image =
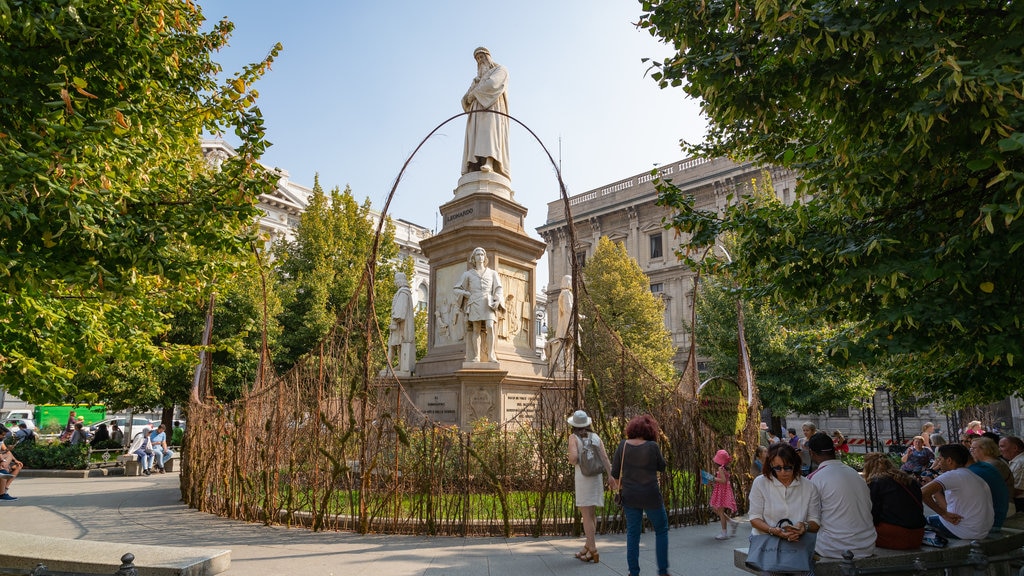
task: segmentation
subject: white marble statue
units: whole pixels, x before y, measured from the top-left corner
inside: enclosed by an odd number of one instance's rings
[[[415,310],[411,291],[404,272],[395,272],[395,284],[397,289],[392,302],[391,319],[388,346],[388,361],[399,372],[412,372],[415,359]]]
[[[483,112],[468,115],[461,174],[478,171],[483,172],[494,172],[510,178],[509,161],[509,120],[507,116]],[[481,47],[474,51],[478,72],[462,100],[463,111],[490,110],[508,114],[507,96],[508,72],[504,67],[493,62],[488,49]]]
[[[483,357],[487,362],[498,363],[494,350],[495,336],[495,322],[498,311],[504,311],[504,302],[502,285],[498,272],[486,266],[486,251],[480,247],[476,247],[469,258],[470,269],[463,273],[458,283],[454,288],[455,294],[461,297],[461,309],[465,312],[466,328],[466,362],[480,362]]]
[[[571,339],[572,319],[574,300],[572,289],[572,275],[564,275],[561,282],[560,291],[558,299],[558,314],[555,332],[555,338],[560,339],[567,338]]]
[[[574,299],[572,291],[572,275],[565,275],[562,279],[560,292],[558,298],[558,315],[553,338],[546,343],[545,350],[548,361],[549,371],[552,375],[557,372],[569,372],[573,369],[574,341],[572,330]]]

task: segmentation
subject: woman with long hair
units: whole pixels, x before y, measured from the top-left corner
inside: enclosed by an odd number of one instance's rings
[[[614,490],[617,486],[621,491],[621,501],[627,525],[627,567],[629,576],[639,576],[639,547],[643,517],[645,512],[655,533],[656,563],[659,576],[668,575],[668,519],[658,480],[658,473],[666,471],[666,462],[657,443],[660,429],[658,423],[652,416],[645,414],[632,418],[626,426],[626,439],[619,444],[612,459],[611,475],[614,481],[609,483]]]
[[[913,476],[898,469],[889,457],[880,453],[869,453],[865,456],[863,475],[868,484],[872,503],[872,514],[877,536],[876,547],[901,550],[920,548],[923,539],[925,523],[920,485]]]
[[[603,477],[612,470],[603,444],[597,434],[591,429],[592,419],[584,410],[577,410],[567,421],[572,428],[568,444],[568,459],[575,469],[575,495],[577,507],[580,511],[586,540],[585,546],[574,556],[584,562],[599,563],[599,554],[596,548],[596,507],[604,505],[604,486]],[[601,459],[606,474],[586,475],[581,466],[581,456],[588,450]]]

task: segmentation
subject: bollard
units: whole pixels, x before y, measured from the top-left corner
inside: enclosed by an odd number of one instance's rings
[[[133,563],[135,558],[132,553],[126,553],[121,558],[121,566],[114,574],[114,576],[138,576],[138,572]]]

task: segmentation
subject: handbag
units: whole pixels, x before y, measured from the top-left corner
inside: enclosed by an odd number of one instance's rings
[[[785,539],[767,534],[752,535],[745,565],[749,568],[764,572],[811,572],[813,568],[813,558],[816,541],[816,533],[806,532],[795,542],[791,542]],[[788,519],[778,521],[776,527],[781,528],[783,523],[793,524]]]

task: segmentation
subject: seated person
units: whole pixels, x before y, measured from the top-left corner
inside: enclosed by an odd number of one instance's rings
[[[899,550],[916,549],[921,546],[924,534],[925,518],[923,513],[922,492],[920,485],[913,476],[896,468],[895,464],[886,455],[879,453],[870,453],[865,456],[863,474],[868,484],[872,505],[872,515],[877,534],[876,547]]]
[[[110,439],[110,436],[107,427],[105,423],[100,423],[97,429],[89,443],[91,447],[95,447],[98,443],[106,441]]]
[[[123,431],[116,422],[112,422],[111,426],[110,435],[110,439],[122,445],[123,447],[124,441],[124,435]]]
[[[982,437],[973,439],[970,450],[972,457],[977,461],[987,463],[995,467],[999,472],[1004,481],[1011,498],[1014,492],[1014,475],[1007,462],[1001,458],[998,441],[994,441],[984,434]]]
[[[994,523],[994,511],[990,489],[985,481],[966,467],[970,457],[968,449],[961,444],[948,444],[939,447],[936,461],[941,473],[938,477],[923,486],[922,493],[925,505],[938,513],[927,518],[927,523],[934,528],[936,532],[946,537],[969,540],[986,538]]]
[[[1010,493],[1005,482],[997,468],[989,463],[977,460],[974,455],[979,452],[976,444],[971,449],[967,467],[971,471],[980,477],[988,485],[993,509],[993,524],[990,532],[1000,532],[1007,514],[1010,500]],[[976,436],[972,442],[976,443],[980,440],[992,441],[981,436]]]
[[[72,445],[83,443],[88,441],[88,436],[81,422],[76,422],[73,427],[73,431],[68,442]]]
[[[920,479],[923,476],[931,476],[930,468],[934,459],[934,455],[933,451],[925,446],[923,437],[919,436],[915,436],[912,441],[912,445],[905,451],[901,458],[902,463],[901,470],[910,474]]]
[[[140,464],[143,475],[150,475],[154,457],[152,446],[149,439],[149,435],[144,433],[137,436],[128,449],[128,453],[136,456]]]
[[[11,484],[23,468],[23,464],[15,458],[13,454],[7,446],[5,442],[10,430],[0,425],[0,500],[8,501],[17,500],[17,498],[9,494],[8,490]]]
[[[160,424],[157,429],[152,431],[149,436],[154,456],[153,466],[161,473],[165,473],[164,464],[173,457],[173,452],[169,447],[167,441],[164,424]]]
[[[34,430],[28,429],[26,422],[20,422],[18,425],[18,430],[14,432],[14,436],[17,442],[33,442],[37,439]]]

